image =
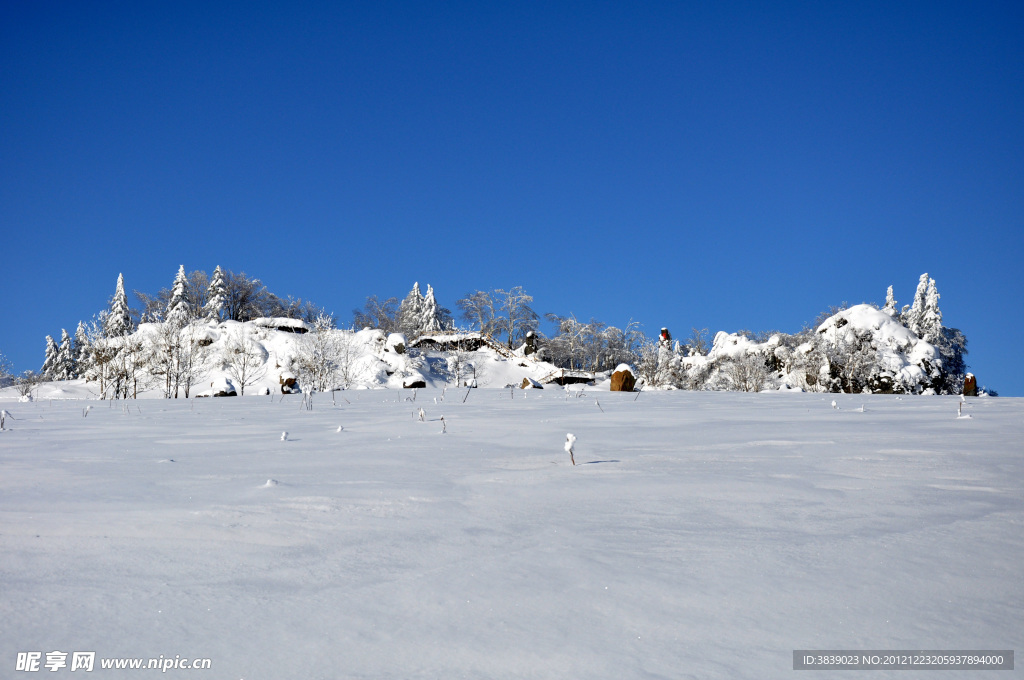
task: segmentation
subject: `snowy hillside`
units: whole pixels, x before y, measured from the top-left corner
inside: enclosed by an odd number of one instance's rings
[[[33,398],[174,398],[258,395],[355,389],[461,386],[498,387],[521,385],[524,379],[539,381],[558,372],[557,366],[517,351],[504,348],[478,334],[458,334],[445,337],[476,340],[471,349],[433,350],[428,342],[420,349],[410,346],[405,335],[372,329],[348,331],[286,318],[259,318],[250,322],[222,321],[195,321],[178,328],[169,323],[143,323],[129,335],[96,340],[90,356],[104,359],[89,363],[83,379],[44,382],[32,391]],[[0,389],[0,400],[16,398],[16,388]]]
[[[0,584],[0,656],[8,677],[35,676],[12,671],[18,652],[96,652],[95,678],[137,678],[138,672],[99,669],[102,658],[211,659],[209,671],[168,670],[168,677],[313,679],[356,678],[791,678],[793,649],[1019,649],[1024,622],[1024,533],[1024,402],[860,395],[647,392],[634,394],[552,389],[518,391],[447,389],[347,392],[304,408],[301,396],[156,401],[4,403],[10,414],[0,435]],[[268,335],[267,353],[279,357],[289,343]],[[42,669],[39,676],[75,678],[82,674]],[[562,445],[574,434],[575,467]],[[872,678],[904,678],[905,674],[875,671]]]
[[[707,354],[687,353],[677,346],[674,355],[663,351],[659,368],[662,382],[692,389],[755,391],[783,389],[810,391],[887,394],[957,394],[963,388],[963,360],[956,351],[944,352],[935,344],[927,342],[891,315],[871,305],[861,304],[839,311],[811,331],[794,335],[775,333],[762,343],[746,335],[722,332],[717,333]]]
[[[550,337],[538,331],[539,316],[530,306],[533,298],[522,289],[479,291],[457,301],[463,316],[477,331],[457,330],[449,310],[439,305],[430,284],[425,295],[417,282],[402,302],[370,296],[363,310],[354,311],[354,331],[337,330],[335,318],[300,300],[285,301],[265,290],[258,280],[216,269],[210,281],[201,270],[188,275],[181,265],[172,288],[153,297],[137,294],[147,304],[136,326],[120,276],[110,305],[90,324],[80,323],[73,337],[62,328],[60,344],[48,335],[42,370],[8,377],[0,355],[0,385],[17,383],[19,394],[53,393],[106,398],[217,396],[301,392],[312,393],[344,389],[429,387],[464,384],[493,387],[567,381],[603,384],[617,366],[627,365],[641,388],[758,392],[768,390],[892,394],[993,394],[966,373],[967,339],[960,330],[944,326],[934,279],[921,275],[913,303],[899,311],[890,286],[883,309],[867,304],[832,309],[818,325],[793,334],[717,333],[708,348],[705,329],[694,329],[690,339],[673,341],[667,328],[653,341],[633,321],[621,329],[593,319],[586,323],[573,316],[545,315],[557,327]],[[35,389],[40,380],[60,384]],[[68,381],[85,378],[85,386]]]

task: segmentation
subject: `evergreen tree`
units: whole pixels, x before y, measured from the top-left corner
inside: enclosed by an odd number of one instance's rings
[[[882,311],[892,317],[896,317],[898,313],[897,310],[897,302],[894,297],[893,288],[890,284],[887,291],[885,306],[883,307]]]
[[[72,354],[76,377],[85,377],[89,370],[90,366],[89,338],[87,329],[84,323],[80,321],[77,327],[74,340],[73,352]]]
[[[119,274],[115,293],[110,302],[109,310],[104,321],[104,331],[107,337],[118,337],[130,334],[133,330],[130,311],[124,288],[123,274]]]
[[[205,318],[216,321],[221,320],[224,311],[227,305],[228,293],[224,272],[218,265],[215,269],[207,291],[207,296],[208,300],[203,310]]]
[[[929,279],[925,295],[925,302],[923,311],[920,322],[921,332],[919,335],[927,342],[934,344],[942,337],[942,314],[939,308],[938,303],[940,296],[937,291],[934,279]]]
[[[451,325],[451,314],[449,310],[438,305],[434,293],[433,288],[428,284],[427,291],[423,303],[423,308],[418,330],[418,334],[440,332]]]
[[[166,322],[177,327],[182,327],[188,324],[193,318],[193,313],[187,297],[188,280],[183,265],[180,266],[172,288],[165,316]]]
[[[71,338],[66,330],[62,328],[62,338],[58,348],[54,370],[54,379],[59,380],[70,380],[77,377]]]
[[[413,288],[400,304],[397,319],[398,331],[406,335],[409,340],[413,340],[419,333],[423,320],[425,300],[417,281]]]
[[[926,302],[926,296],[929,278],[927,273],[923,273],[920,277],[912,305],[904,307],[904,312],[901,319],[905,326],[920,337],[921,333],[921,322]]]
[[[47,335],[45,339],[46,341],[46,347],[43,365],[40,372],[47,380],[55,379],[54,376],[56,369],[58,351],[58,347],[51,335]]]

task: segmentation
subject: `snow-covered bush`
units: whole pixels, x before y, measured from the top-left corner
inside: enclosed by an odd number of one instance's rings
[[[244,396],[245,388],[254,384],[263,378],[267,372],[266,362],[269,356],[264,346],[255,340],[246,331],[239,331],[232,335],[225,344],[222,355],[223,369],[231,378],[233,383],[239,390],[239,394]]]

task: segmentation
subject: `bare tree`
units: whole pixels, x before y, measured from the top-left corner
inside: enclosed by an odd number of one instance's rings
[[[125,399],[130,398],[137,399],[140,389],[145,390],[149,385],[150,376],[149,371],[150,354],[144,342],[137,334],[125,337],[120,341],[118,351],[111,364],[113,391],[115,397]]]
[[[459,342],[452,350],[447,353],[447,366],[449,377],[449,382],[453,383],[457,386],[462,386],[464,378],[472,377],[475,381],[477,377],[477,370],[475,358],[475,352],[471,352],[463,345]]]
[[[306,389],[323,392],[333,389],[338,379],[342,348],[338,332],[335,328],[334,319],[328,315],[323,314],[314,321],[312,331],[302,336],[296,362],[300,384]]]
[[[706,356],[710,350],[710,346],[708,342],[708,328],[699,329],[692,326],[690,337],[683,343],[689,353],[695,355]]]
[[[203,309],[208,301],[209,278],[206,272],[201,270],[196,270],[187,274],[186,289],[186,298],[190,307],[196,316],[201,316]]]
[[[510,350],[521,343],[527,332],[536,330],[539,320],[538,315],[529,304],[533,302],[533,297],[526,293],[522,286],[517,286],[509,290],[495,289],[494,294],[500,302],[500,308],[504,315],[495,318],[494,328],[496,332],[504,332],[507,336],[507,345]]]
[[[269,294],[266,288],[259,279],[250,278],[243,272],[236,274],[229,270],[225,273],[226,298],[224,311],[226,320],[247,321],[264,316],[264,311]]]
[[[177,384],[183,390],[184,398],[189,398],[191,388],[207,373],[210,350],[209,346],[200,341],[204,338],[195,325],[190,325],[181,331],[179,345],[177,367]],[[177,398],[177,389],[175,394]]]
[[[83,336],[84,342],[79,361],[86,365],[85,377],[88,382],[96,382],[98,389],[98,395],[100,399],[116,398],[120,385],[117,379],[119,374],[115,361],[120,350],[118,338],[108,338],[106,334],[106,311],[99,314],[87,324],[83,324]]]
[[[15,386],[20,397],[30,399],[34,390],[45,380],[45,377],[41,374],[31,370],[26,370],[15,379]]]
[[[225,345],[223,357],[224,367],[228,374],[238,386],[240,396],[244,396],[245,387],[253,385],[264,377],[267,371],[266,363],[268,356],[264,348],[250,337],[239,334],[229,339]]]
[[[495,330],[495,304],[492,295],[485,291],[478,290],[456,301],[456,306],[461,310],[461,317],[475,326],[478,331],[491,335]]]
[[[150,369],[153,375],[163,379],[163,396],[168,399],[178,394],[180,373],[179,366],[182,342],[180,329],[175,324],[163,323],[152,339],[150,350]]]
[[[337,365],[336,374],[339,385],[342,389],[350,389],[360,379],[360,360],[362,356],[361,346],[363,346],[356,338],[354,333],[347,331],[337,331],[335,338],[336,361]]]
[[[737,391],[750,392],[760,392],[764,387],[768,378],[768,374],[763,357],[755,352],[734,358],[728,363],[726,372],[732,388]]]
[[[353,324],[356,328],[374,328],[382,330],[386,335],[396,331],[397,325],[398,299],[393,297],[382,301],[375,295],[367,296],[363,310],[353,310],[354,319]]]
[[[639,350],[639,356],[636,367],[639,373],[639,377],[643,379],[645,385],[651,387],[658,387],[664,384],[665,378],[664,372],[661,370],[660,349],[659,343],[649,339],[642,344]]]

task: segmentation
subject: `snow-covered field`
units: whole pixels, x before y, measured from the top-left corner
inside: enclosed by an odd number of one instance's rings
[[[84,672],[15,672],[18,652],[96,651],[95,677],[148,677],[158,671],[100,670],[100,658],[210,658],[211,670],[168,670],[168,677],[269,679],[302,678],[789,678],[794,649],[1021,649],[1024,623],[1024,399],[970,399],[957,419],[958,398],[780,393],[577,393],[549,387],[541,391],[475,390],[418,390],[355,391],[315,396],[312,411],[301,408],[302,395],[144,402],[48,401],[0,403],[14,416],[0,436],[0,677],[79,677]],[[568,432],[576,435],[574,467],[563,447]],[[949,670],[942,677],[990,677]],[[906,674],[871,671],[872,679]]]

